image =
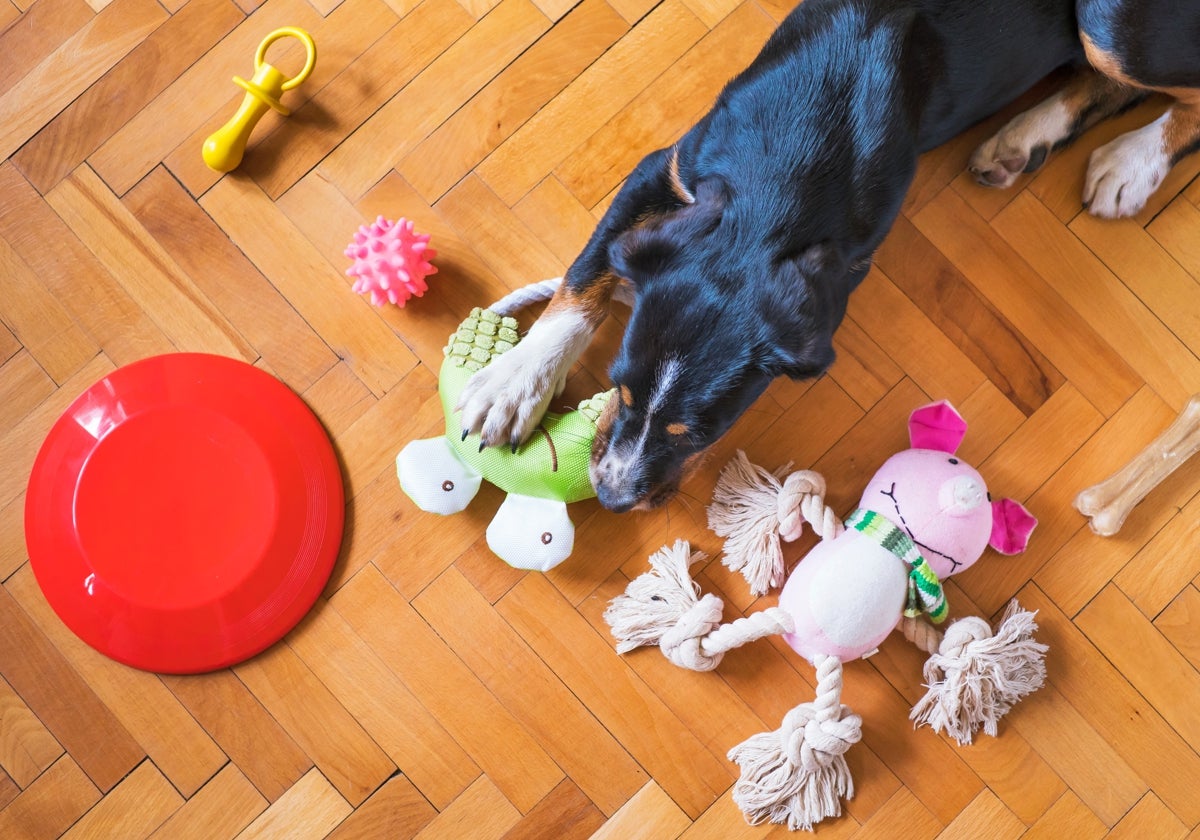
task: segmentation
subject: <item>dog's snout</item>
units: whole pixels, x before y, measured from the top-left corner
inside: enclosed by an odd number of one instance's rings
[[[626,512],[634,508],[641,500],[640,494],[631,474],[630,466],[610,449],[602,458],[591,466],[591,479],[597,494],[597,499],[605,508],[618,513]]]

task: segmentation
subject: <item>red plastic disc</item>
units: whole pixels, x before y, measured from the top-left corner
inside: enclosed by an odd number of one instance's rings
[[[137,668],[164,673],[197,673],[228,666],[260,652],[286,634],[309,610],[327,581],[340,548],[344,519],[344,494],[339,466],[325,431],[303,401],[277,379],[241,361],[203,354],[173,354],[147,359],[116,370],[85,391],[55,423],[38,454],[28,488],[25,512],[26,539],[33,571],[51,606],[72,631],[102,653]]]

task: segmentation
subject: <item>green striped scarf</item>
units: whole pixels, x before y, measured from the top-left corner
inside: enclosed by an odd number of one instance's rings
[[[916,617],[925,612],[933,623],[941,623],[948,616],[948,604],[937,574],[921,554],[912,539],[885,517],[873,511],[860,508],[854,511],[845,522],[845,526],[861,532],[904,562],[910,569],[908,579],[908,589],[904,613],[908,617]]]

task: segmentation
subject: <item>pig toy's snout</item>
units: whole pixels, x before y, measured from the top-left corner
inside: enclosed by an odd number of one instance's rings
[[[953,514],[962,514],[973,510],[988,502],[987,489],[980,479],[965,475],[960,475],[946,481],[942,485],[939,492],[939,505],[943,511]]]

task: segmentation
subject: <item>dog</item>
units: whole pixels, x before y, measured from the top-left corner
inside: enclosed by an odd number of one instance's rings
[[[1046,101],[1013,119],[975,150],[968,167],[982,185],[1005,188],[1092,125],[1137,103],[1153,91],[1175,99],[1162,118],[1097,150],[1090,159],[1082,205],[1101,217],[1127,216],[1138,212],[1174,163],[1200,145],[1200,2],[1177,0],[806,0],[784,20],[749,67],[725,86],[711,110],[675,144],[647,155],[628,177],[547,307],[519,346],[473,377],[459,403],[464,428],[481,436],[481,445],[517,445],[530,434],[606,314],[616,285],[629,282],[635,299],[622,344],[609,372],[617,392],[602,417],[592,456],[591,477],[601,503],[614,512],[652,508],[669,500],[701,456],[778,376],[805,378],[822,375],[834,361],[832,337],[844,315],[849,296],[869,270],[874,252],[893,224],[920,155],[995,112],[1058,68],[1071,68],[1065,85]]]

